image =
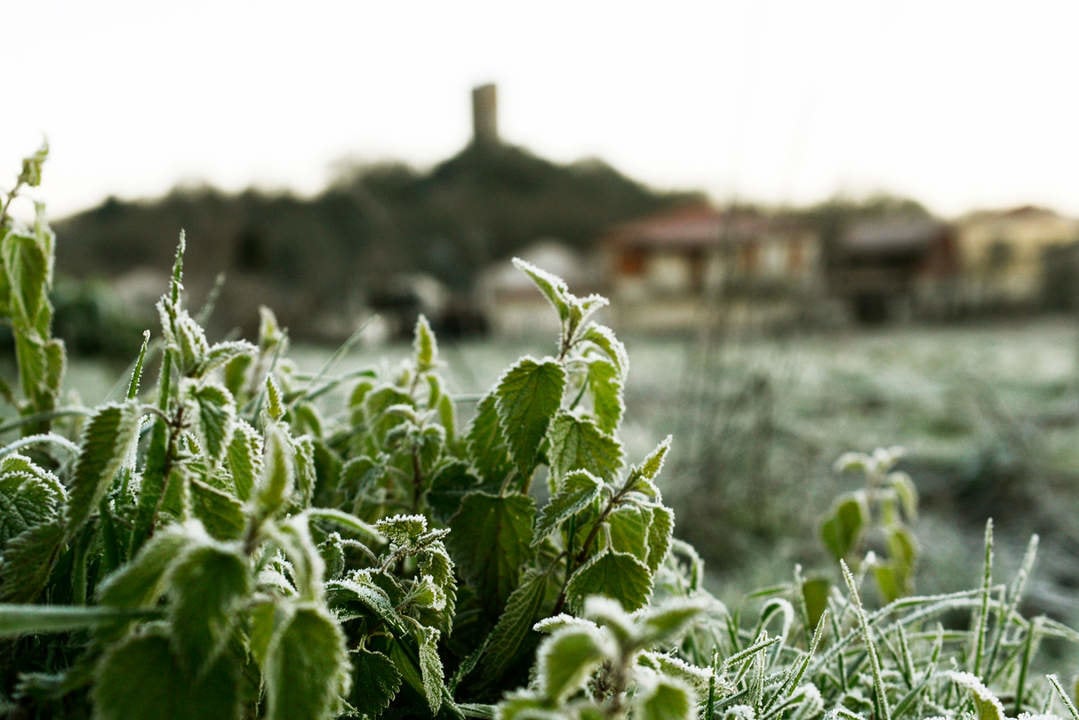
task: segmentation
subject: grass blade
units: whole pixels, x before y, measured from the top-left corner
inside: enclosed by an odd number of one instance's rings
[[[845,562],[841,560],[840,564],[844,579],[847,585],[855,613],[863,634],[870,662],[873,680],[875,701],[878,716],[884,720],[891,720],[891,713],[884,685],[878,652],[872,636],[872,631],[855,583],[854,578]]]
[[[1054,674],[1047,676],[1047,678],[1055,692],[1069,713],[1072,720],[1079,720],[1079,711],[1066,692],[1061,685],[1058,677]]]
[[[986,523],[984,549],[983,580],[979,607],[973,623],[974,629],[974,644],[971,669],[972,674],[982,680],[981,667],[987,629],[989,613],[989,605],[992,577],[993,545],[993,525],[991,517]]]

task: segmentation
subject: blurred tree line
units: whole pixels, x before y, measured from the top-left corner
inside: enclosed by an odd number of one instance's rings
[[[311,198],[252,190],[230,195],[210,187],[180,187],[158,200],[131,202],[110,198],[97,207],[57,222],[59,269],[82,277],[118,277],[140,268],[168,270],[180,227],[187,231],[187,287],[197,301],[208,294],[218,273],[227,275],[214,316],[218,330],[236,327],[251,331],[259,302],[272,306],[294,335],[330,336],[338,334],[326,319],[355,313],[403,273],[425,273],[437,279],[458,296],[465,297],[479,271],[491,263],[509,257],[539,238],[556,238],[574,248],[586,249],[607,226],[701,196],[695,194],[655,192],[596,159],[558,165],[515,146],[471,146],[426,172],[395,162],[344,166],[325,190]]]
[[[210,323],[214,331],[254,334],[260,304],[270,305],[295,338],[337,341],[349,333],[370,305],[399,291],[402,276],[423,272],[448,288],[456,308],[469,308],[471,288],[479,273],[493,262],[505,260],[538,239],[553,238],[586,252],[607,227],[679,204],[705,199],[700,192],[659,192],[623,175],[597,158],[559,165],[513,145],[470,145],[454,156],[426,171],[397,162],[343,164],[327,187],[312,198],[252,189],[233,195],[208,186],[183,186],[156,200],[125,201],[110,197],[96,207],[54,223],[58,234],[58,270],[80,280],[107,278],[110,284],[67,291],[74,303],[72,327],[89,337],[99,333],[86,318],[106,324],[117,315],[114,299],[96,297],[115,290],[127,304],[123,333],[151,324],[153,301],[163,292],[180,228],[187,232],[186,286],[196,306],[212,295],[216,278],[225,275]],[[903,198],[878,194],[867,199],[837,197],[807,208],[768,208],[743,204],[731,210],[783,215],[815,227],[828,251],[851,221],[875,217],[929,215],[919,203]],[[137,333],[119,344],[130,354],[139,342]],[[62,301],[57,306],[58,322],[67,315]],[[96,350],[94,342],[82,342],[88,353]]]

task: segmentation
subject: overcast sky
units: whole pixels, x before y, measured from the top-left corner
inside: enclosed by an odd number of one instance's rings
[[[885,190],[912,195],[946,216],[983,206],[1037,202],[1079,215],[1079,2],[858,1],[566,2],[263,1],[259,2],[114,0],[10,0],[0,4],[0,181],[9,186],[21,159],[47,134],[53,150],[41,194],[56,216],[96,203],[108,195],[143,197],[161,194],[178,182],[206,181],[233,191],[251,185],[313,193],[326,182],[336,159],[401,159],[424,168],[460,150],[470,134],[469,90],[477,82],[498,82],[502,137],[558,161],[598,155],[638,179],[662,188],[703,188],[714,197],[803,204],[834,194]]]

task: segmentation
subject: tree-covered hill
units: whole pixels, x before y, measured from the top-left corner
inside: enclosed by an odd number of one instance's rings
[[[538,238],[554,238],[585,250],[607,226],[689,199],[692,195],[656,192],[596,159],[563,165],[549,161],[516,146],[468,146],[458,154],[426,171],[398,163],[353,165],[341,171],[322,192],[311,198],[252,190],[230,195],[210,187],[179,187],[160,199],[135,201],[108,199],[99,206],[57,222],[59,265],[83,276],[115,276],[142,267],[166,268],[179,230],[184,227],[192,253],[187,279],[195,296],[205,293],[218,273],[227,273],[226,294],[231,315],[218,320],[227,325],[248,325],[255,320],[254,303],[271,302],[289,325],[292,318],[351,312],[385,288],[388,279],[406,271],[430,274],[458,293],[467,293],[476,273],[493,260],[507,258]]]

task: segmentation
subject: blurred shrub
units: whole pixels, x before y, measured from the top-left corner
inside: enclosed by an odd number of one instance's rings
[[[52,300],[55,307],[54,324],[55,335],[63,339],[70,353],[83,356],[101,356],[128,360],[133,346],[137,347],[142,331],[147,325],[148,318],[125,307],[120,299],[105,282],[98,280],[81,281],[68,277],[58,277],[53,289]]]

